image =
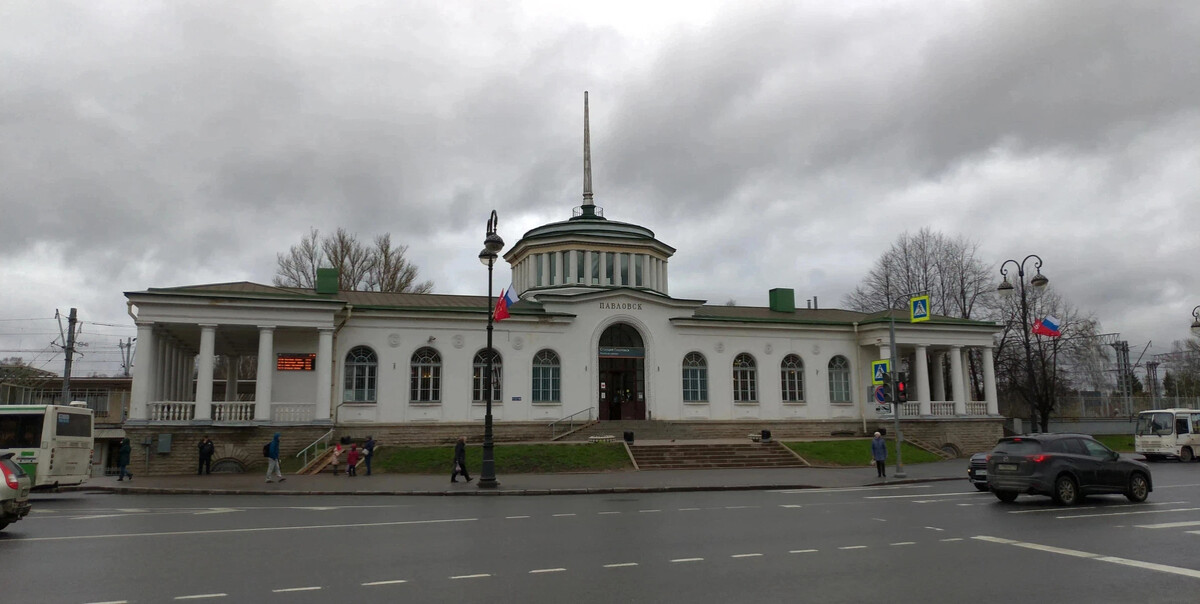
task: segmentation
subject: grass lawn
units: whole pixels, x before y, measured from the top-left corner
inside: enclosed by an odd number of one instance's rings
[[[494,451],[495,465],[506,473],[592,472],[633,469],[622,443],[563,444],[496,445]],[[373,468],[377,471],[411,474],[449,474],[452,466],[453,446],[437,446],[433,447],[385,447],[379,450],[373,462]],[[482,448],[473,444],[467,447],[467,467],[473,474],[479,472],[482,461]]]
[[[788,442],[783,443],[812,464],[822,465],[864,466],[873,464],[870,451],[870,439],[856,439],[852,440],[831,440]],[[903,447],[903,460],[905,464],[927,463],[942,460],[943,458],[916,447],[906,442]],[[895,461],[895,441],[887,440],[888,461]]]
[[[1093,435],[1093,438],[1115,451],[1129,453],[1134,452],[1134,439],[1133,435],[1113,435]]]

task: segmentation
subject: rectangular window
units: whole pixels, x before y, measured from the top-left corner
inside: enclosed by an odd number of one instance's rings
[[[635,272],[635,280],[634,285],[638,287],[645,287],[643,272],[645,261],[645,255],[638,254],[634,256],[635,260],[634,264]]]
[[[556,366],[533,366],[532,399],[534,403],[560,402],[560,368]]]
[[[739,368],[734,370],[733,374],[734,384],[734,402],[757,402],[756,383],[756,377],[753,369]]]
[[[590,284],[595,285],[599,283],[600,273],[599,264],[600,266],[600,252],[592,252],[591,255]]]
[[[624,253],[619,254],[620,262],[620,274],[621,284],[627,286],[631,284],[630,277],[630,255]]]
[[[683,371],[683,396],[685,402],[704,402],[708,401],[706,367],[685,367]]]
[[[606,252],[606,257],[605,278],[604,285],[612,285],[614,282],[615,258],[616,254],[612,252]]]
[[[575,258],[576,270],[576,283],[584,283],[585,279],[585,275],[584,252],[580,251],[574,251]]]
[[[540,286],[545,284],[542,258],[542,254],[533,255],[536,268],[536,286]]]
[[[549,253],[548,257],[549,267],[548,266],[549,278],[548,283],[553,286],[556,282],[558,252]]]

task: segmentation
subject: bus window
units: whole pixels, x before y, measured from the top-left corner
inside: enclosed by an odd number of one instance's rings
[[[57,412],[56,430],[57,436],[78,437],[92,437],[92,416],[74,413],[67,413]]]
[[[1185,416],[1181,416],[1176,418],[1175,425],[1175,430],[1177,434],[1189,434],[1188,422],[1188,418]]]
[[[1136,434],[1142,436],[1148,436],[1153,435],[1158,436],[1171,435],[1173,426],[1173,414],[1168,412],[1158,412],[1154,413],[1143,413],[1139,415]]]
[[[0,449],[7,448],[36,447],[40,445],[42,434],[42,427],[43,417],[39,415],[9,415],[0,419]]]

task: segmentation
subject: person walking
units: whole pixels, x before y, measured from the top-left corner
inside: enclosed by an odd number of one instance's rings
[[[273,475],[277,477],[279,482],[287,480],[282,474],[280,467],[280,443],[281,433],[275,433],[272,440],[268,446],[268,464],[266,476],[266,482],[271,483]]]
[[[468,473],[465,463],[465,458],[466,436],[460,436],[456,442],[454,452],[453,471],[451,477],[451,483],[457,483],[456,476],[461,474],[468,483],[472,480]]]
[[[332,451],[330,464],[331,464],[333,473],[337,476],[338,472],[339,459],[343,450],[340,443],[335,443]]]
[[[363,447],[364,458],[364,462],[366,470],[366,475],[370,476],[372,472],[371,468],[372,460],[376,443],[372,436],[368,435]]]
[[[352,477],[357,475],[356,468],[360,455],[357,445],[352,444],[347,456],[347,475]]]
[[[123,438],[120,443],[117,458],[117,465],[119,470],[118,481],[122,481],[126,475],[131,482],[133,474],[127,471],[127,467],[130,463],[131,451],[131,444],[129,438]]]
[[[198,474],[211,474],[211,461],[215,451],[215,446],[210,437],[206,436],[201,439],[199,446],[199,459]]]
[[[876,431],[871,442],[871,450],[872,458],[875,463],[878,477],[886,478],[886,469],[887,449],[886,444],[880,432]]]

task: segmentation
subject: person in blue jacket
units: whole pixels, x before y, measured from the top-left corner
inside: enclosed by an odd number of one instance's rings
[[[280,468],[280,433],[275,433],[268,449],[268,466],[266,476],[266,482],[273,482],[272,477],[273,475],[277,477],[279,482],[286,480],[282,474]]]
[[[886,467],[887,451],[886,444],[880,432],[876,431],[871,442],[871,448],[872,458],[875,463],[878,477],[886,478]]]

